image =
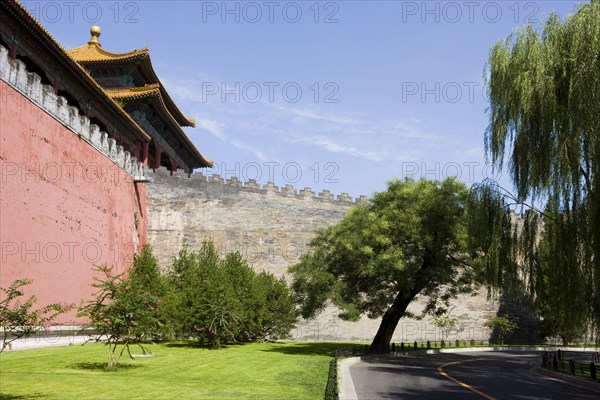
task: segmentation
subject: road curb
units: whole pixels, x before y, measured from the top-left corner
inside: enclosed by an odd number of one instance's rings
[[[565,384],[584,390],[594,393],[600,394],[600,383],[592,381],[589,381],[567,375],[540,367],[536,367],[531,370],[534,374],[541,376],[549,377],[560,381]]]
[[[358,400],[358,398],[352,377],[349,370],[350,366],[357,363],[361,361],[362,357],[350,357],[341,359],[338,363],[338,373],[339,381],[337,382],[339,389],[339,398],[345,400]]]

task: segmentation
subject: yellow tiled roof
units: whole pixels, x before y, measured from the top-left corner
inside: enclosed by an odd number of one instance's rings
[[[169,120],[179,128],[178,134],[182,135],[181,139],[196,159],[204,166],[211,166],[213,162],[205,158],[197,149],[178,124],[185,124],[189,126],[195,126],[195,121],[182,114],[160,83],[151,65],[148,49],[137,50],[127,53],[118,54],[109,52],[101,48],[97,40],[100,33],[99,30],[91,34],[96,37],[95,43],[93,39],[85,45],[71,50],[65,50],[54,38],[31,14],[18,0],[0,0],[0,8],[5,10],[17,20],[26,26],[32,38],[41,42],[56,58],[66,68],[78,79],[104,102],[123,119],[126,125],[145,140],[152,140],[151,136],[118,105],[114,100],[120,98],[109,95],[105,89],[97,83],[81,64],[94,61],[79,61],[96,55],[96,61],[110,60],[115,61],[143,60],[142,65],[146,74],[150,76],[154,83],[141,88],[128,89],[140,96],[147,96],[159,92],[157,97],[163,104],[163,110],[170,116]],[[170,107],[165,107],[166,102]]]
[[[182,113],[171,98],[166,90],[162,85],[152,66],[148,49],[134,50],[127,53],[113,53],[102,48],[99,39],[101,32],[100,27],[94,26],[91,30],[92,37],[87,44],[70,50],[66,51],[69,56],[77,62],[84,65],[89,64],[96,65],[101,64],[124,63],[129,63],[140,60],[138,68],[149,84],[156,83],[160,85],[159,90],[161,90],[163,101],[169,111],[180,125],[195,127],[195,121]]]
[[[163,117],[171,127],[172,131],[176,133],[181,140],[188,142],[190,146],[193,146],[189,138],[181,128],[179,124],[171,114],[166,106],[162,93],[160,84],[157,83],[153,84],[148,84],[141,87],[133,87],[113,89],[105,89],[105,93],[114,100],[133,100],[149,98],[156,102],[156,109],[162,113]],[[202,159],[202,163],[201,167],[213,167],[213,161],[198,153]]]
[[[162,98],[160,91],[160,84],[148,84],[141,87],[134,87],[114,89],[105,89],[105,91],[111,98],[116,99],[127,99],[142,98],[156,95]]]
[[[17,0],[3,0],[2,6],[8,7],[10,12],[14,13],[15,17],[21,17],[24,23],[28,25],[31,34],[43,43],[47,49],[55,54],[58,61],[64,63],[67,67],[75,70],[74,72],[82,76],[83,84],[92,90],[103,92],[104,90],[87,72],[83,67],[69,57],[64,56],[67,52],[54,38],[31,14],[24,5]],[[114,103],[113,109],[118,111],[120,117],[122,117],[129,126],[142,137],[147,140],[151,138],[132,118]]]
[[[134,50],[127,53],[113,53],[103,49],[99,43],[88,43],[88,44],[72,49],[66,51],[68,55],[76,61],[85,63],[92,62],[104,62],[125,61],[129,61],[147,58],[149,58],[149,53],[148,49]]]

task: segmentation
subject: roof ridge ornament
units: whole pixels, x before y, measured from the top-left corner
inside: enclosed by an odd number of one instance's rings
[[[100,42],[99,41],[99,37],[101,34],[101,28],[95,25],[90,28],[90,31],[91,37],[88,43],[90,45],[95,44],[99,46],[101,46]]]

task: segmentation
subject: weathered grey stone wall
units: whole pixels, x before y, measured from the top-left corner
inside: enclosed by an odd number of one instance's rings
[[[198,248],[204,239],[211,238],[223,254],[236,250],[240,251],[255,269],[269,271],[278,276],[284,276],[288,267],[297,261],[317,229],[334,224],[346,215],[351,206],[368,201],[364,196],[355,201],[345,194],[335,197],[328,192],[316,194],[308,189],[298,191],[288,185],[280,190],[271,183],[261,187],[253,181],[243,184],[234,178],[225,182],[218,176],[205,177],[195,173],[191,178],[180,172],[173,175],[162,168],[151,174],[152,183],[148,184],[148,239],[161,264],[166,267],[184,244],[194,249]],[[379,321],[365,318],[355,324],[339,320],[335,308],[330,307],[314,321],[301,321],[294,333],[294,338],[310,340],[371,340],[377,330]],[[452,315],[460,318],[460,327],[452,331],[450,338],[471,339],[487,339],[490,332],[483,327],[483,316],[489,312],[495,313],[498,308],[498,303],[488,302],[483,291],[476,297],[463,297],[457,300]],[[432,340],[441,340],[441,333],[425,319],[421,321],[406,319],[399,324],[394,337],[395,341]],[[417,302],[410,310],[418,314],[423,306]]]
[[[200,174],[195,174],[189,179],[186,174],[172,176],[163,167],[151,176],[153,181],[148,186],[148,204],[149,216],[148,237],[162,265],[166,265],[184,244],[197,249],[205,239],[211,238],[223,253],[239,250],[256,270],[267,270],[280,277],[284,274],[288,265],[296,261],[316,229],[335,223],[343,217],[354,203],[347,195],[335,200],[329,193],[322,193],[317,198],[313,192],[304,191],[297,193],[289,186],[280,191],[274,185],[264,185],[264,189],[252,182],[243,186],[237,181],[223,182],[220,178],[213,176],[208,180]]]

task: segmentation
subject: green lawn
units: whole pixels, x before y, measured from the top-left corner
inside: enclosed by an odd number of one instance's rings
[[[345,346],[339,343],[257,343],[231,346],[218,350],[199,348],[187,343],[158,344],[149,346],[155,357],[132,360],[125,356],[121,360],[120,367],[112,371],[103,370],[108,348],[101,344],[92,344],[55,348],[19,351],[0,355],[0,399],[192,399],[322,399],[326,385],[329,363],[336,349]]]

